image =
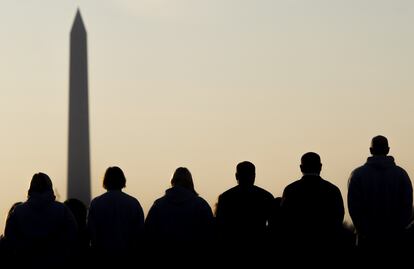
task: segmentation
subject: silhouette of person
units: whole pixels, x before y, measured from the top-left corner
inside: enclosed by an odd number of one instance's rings
[[[271,208],[271,214],[268,222],[268,226],[272,242],[273,241],[279,241],[281,238],[283,230],[282,231],[283,217],[281,206],[282,197],[277,197],[273,200],[273,204]]]
[[[11,248],[7,245],[7,241],[3,233],[0,237],[0,261],[2,261],[6,264],[9,264],[10,262],[9,257],[13,254],[10,249]],[[12,205],[7,214],[6,220],[6,224],[9,219],[15,208],[19,205],[23,203],[24,202],[17,202]]]
[[[121,191],[126,185],[126,179],[122,170],[117,166],[107,168],[103,181],[103,186],[107,191],[103,194],[93,199],[90,204],[87,222],[87,227],[90,238],[90,244],[94,263],[101,263],[106,266],[109,264],[122,263],[128,264],[132,259],[136,259],[139,255],[141,250],[144,238],[144,214],[141,206],[137,199]]]
[[[320,175],[322,167],[320,156],[316,153],[312,152],[307,152],[301,158],[300,168],[303,175],[301,179],[297,180],[285,187],[282,197],[281,208],[284,220],[285,239],[285,243],[288,248],[292,248],[299,252],[308,252],[312,249],[322,255],[326,255],[322,250],[337,251],[339,254],[340,240],[344,215],[344,206],[341,193],[337,186],[323,179]],[[318,260],[318,256],[314,256]]]
[[[184,253],[201,256],[206,255],[203,251],[205,247],[209,245],[213,232],[214,217],[210,206],[195,190],[192,176],[189,170],[183,167],[180,167],[175,170],[171,180],[171,188],[167,189],[164,196],[156,200],[149,211],[145,222],[145,226],[150,246],[156,248],[155,252],[160,252],[164,255],[174,256],[179,253]]]
[[[4,235],[11,250],[15,266],[19,268],[24,265],[36,268],[40,267],[45,268],[51,268],[56,266],[56,264],[67,264],[73,250],[74,239],[77,232],[77,226],[74,217],[68,208],[62,203],[55,201],[55,196],[53,190],[52,182],[46,173],[37,173],[32,178],[28,192],[28,199],[23,204],[17,205],[11,213],[6,223],[5,231]]]
[[[349,212],[357,232],[359,247],[366,250],[372,250],[375,252],[379,249],[395,249],[399,246],[402,246],[402,242],[406,226],[410,223],[412,214],[413,192],[411,181],[406,171],[402,168],[397,166],[392,156],[387,156],[389,152],[389,147],[387,138],[380,135],[372,138],[370,150],[372,156],[368,158],[365,164],[357,168],[351,173],[348,184],[348,204]]]
[[[24,203],[22,202],[18,201],[20,202],[15,202],[11,207],[8,212],[6,219],[6,221],[8,220],[16,207]]]
[[[256,255],[261,254],[268,235],[268,229],[267,225],[272,213],[272,208],[274,204],[274,198],[271,193],[255,185],[255,181],[256,173],[254,164],[245,160],[237,165],[235,175],[238,185],[230,189],[219,195],[215,213],[218,233],[218,239],[223,250],[233,252],[246,257],[250,256],[256,260]],[[224,256],[223,258],[229,258]]]
[[[75,245],[75,249],[73,255],[72,263],[76,266],[78,266],[81,264],[86,264],[89,257],[88,253],[89,247],[89,240],[87,232],[86,224],[87,216],[87,207],[83,202],[78,199],[70,198],[65,201],[64,203],[70,210],[74,216],[78,227],[78,232],[76,238]]]

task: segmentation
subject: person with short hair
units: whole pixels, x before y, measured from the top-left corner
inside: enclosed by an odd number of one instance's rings
[[[291,247],[299,251],[304,251],[308,252],[310,247],[315,249],[321,249],[333,251],[335,247],[339,247],[341,243],[340,239],[343,226],[344,212],[344,206],[342,196],[338,187],[320,176],[322,165],[320,157],[317,153],[311,152],[307,152],[301,158],[300,170],[304,176],[290,184],[284,189],[281,202],[281,210],[283,215],[284,221],[285,242],[287,247]]]
[[[412,214],[413,193],[412,184],[408,174],[404,169],[396,165],[394,158],[388,155],[390,149],[388,143],[388,139],[381,134],[372,138],[371,142],[370,151],[372,156],[368,158],[365,164],[355,169],[351,174],[348,183],[348,206],[350,215],[357,232],[359,246],[367,250],[380,249],[380,248],[395,249],[402,244],[405,229],[410,222]]]
[[[255,165],[248,161],[244,161],[237,164],[235,176],[237,181],[237,186],[233,187],[221,194],[218,198],[215,214],[216,218],[219,239],[226,245],[230,244],[236,248],[244,248],[244,244],[249,244],[257,242],[263,243],[267,239],[268,231],[268,222],[271,217],[274,197],[271,193],[255,185],[256,171]]]

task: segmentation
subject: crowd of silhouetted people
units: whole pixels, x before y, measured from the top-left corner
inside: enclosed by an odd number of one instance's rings
[[[275,197],[269,192],[255,185],[255,165],[247,161],[239,163],[236,168],[237,185],[219,195],[214,211],[196,191],[191,173],[187,168],[178,167],[171,178],[171,186],[164,195],[155,201],[146,216],[138,200],[122,191],[126,184],[124,173],[119,167],[109,167],[104,174],[103,187],[108,191],[93,199],[88,206],[76,199],[69,199],[62,203],[55,200],[51,179],[44,173],[36,173],[31,180],[26,201],[15,203],[8,213],[4,233],[0,240],[0,259],[5,264],[14,264],[17,269],[23,266],[35,268],[101,266],[124,265],[134,269],[149,261],[154,267],[169,264],[198,267],[210,265],[219,267],[224,264],[241,266],[251,264],[275,267],[283,262],[295,265],[353,266],[364,265],[369,267],[390,264],[395,266],[407,262],[414,251],[414,238],[411,226],[413,207],[413,188],[407,172],[396,164],[389,152],[388,139],[382,135],[372,138],[370,149],[371,154],[366,163],[352,171],[348,184],[347,202],[354,229],[344,225],[344,204],[342,195],[338,187],[320,176],[322,165],[320,156],[312,151],[301,156],[300,167],[303,177],[285,187],[282,197]]]

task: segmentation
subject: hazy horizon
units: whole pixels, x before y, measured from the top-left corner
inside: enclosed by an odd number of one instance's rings
[[[102,178],[107,167],[116,165],[122,168],[127,178],[127,187],[124,191],[136,197],[147,212],[154,200],[160,197],[169,186],[170,177],[177,167],[185,166],[192,172],[196,189],[213,208],[219,194],[236,184],[234,173],[238,162],[248,160],[256,164],[257,174],[256,184],[279,197],[286,185],[300,178],[299,162],[303,152],[314,151],[319,153],[323,162],[322,177],[339,186],[346,204],[348,176],[354,168],[364,163],[369,154],[370,139],[377,134],[387,135],[395,161],[414,177],[413,135],[414,127],[411,122],[414,79],[414,2],[406,0],[313,0],[254,0],[214,0],[206,1],[174,0],[62,1],[42,0],[34,2],[4,0],[0,15],[0,34],[4,37],[0,45],[0,68],[1,80],[0,119],[3,126],[0,141],[0,185],[0,229],[3,230],[7,211],[14,202],[25,200],[32,174],[42,170],[50,176],[63,202],[66,198],[69,77],[69,32],[78,7],[81,11],[88,35],[89,91],[92,197],[103,193]]]

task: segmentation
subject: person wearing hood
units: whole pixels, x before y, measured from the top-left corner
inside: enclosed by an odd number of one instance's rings
[[[52,183],[48,175],[41,173],[36,173],[32,178],[28,192],[28,199],[14,208],[7,219],[5,228],[4,237],[11,252],[11,259],[17,268],[26,265],[36,268],[40,266],[43,268],[50,268],[54,267],[58,264],[67,264],[71,256],[74,245],[74,241],[77,231],[77,225],[74,217],[68,208],[62,203],[55,201]]]
[[[157,248],[156,252],[172,253],[176,250],[182,252],[184,247],[187,252],[207,245],[213,233],[213,214],[211,208],[207,202],[197,194],[195,190],[192,176],[189,170],[183,167],[179,167],[175,171],[171,180],[171,188],[167,189],[164,196],[156,200],[149,211],[145,222],[145,226],[148,242],[151,246]]]
[[[349,179],[348,186],[348,204],[349,212],[357,232],[359,247],[368,250],[381,249],[385,247],[389,247],[394,248],[402,243],[401,241],[406,227],[410,222],[412,213],[413,193],[412,184],[406,171],[402,168],[397,166],[392,156],[387,156],[389,152],[388,139],[383,136],[377,136],[372,138],[370,150],[372,156],[368,158],[366,163],[352,172]]]

